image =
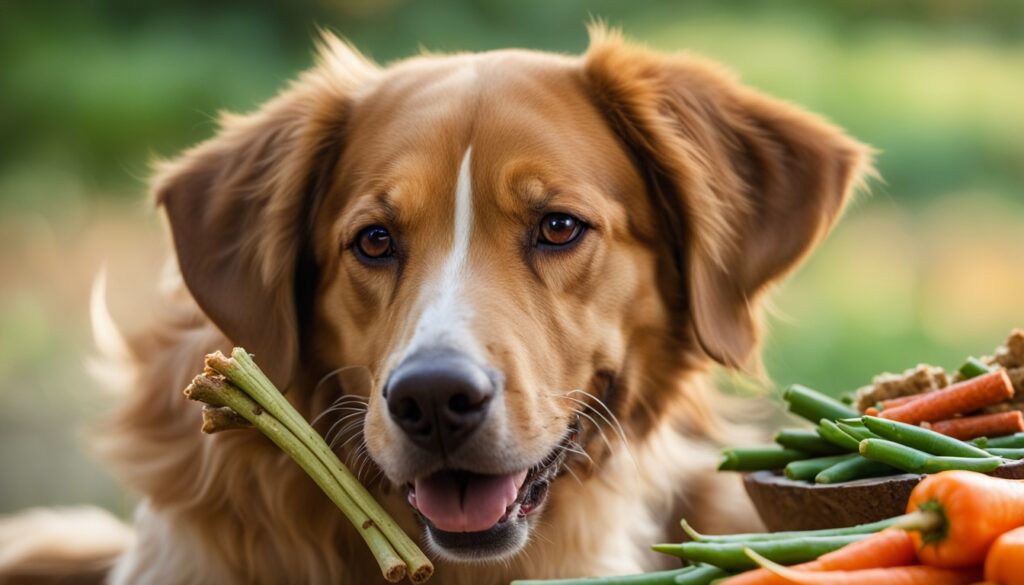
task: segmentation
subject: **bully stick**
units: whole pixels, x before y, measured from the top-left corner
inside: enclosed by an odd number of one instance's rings
[[[184,393],[188,398],[206,403],[210,408],[204,409],[204,433],[243,427],[240,417],[261,431],[292,458],[321,488],[353,524],[367,543],[377,560],[386,579],[395,583],[407,575],[413,583],[423,583],[433,573],[433,566],[423,553],[374,499],[310,425],[284,398],[243,349],[235,347],[230,358],[219,352],[207,355],[205,372],[196,377]],[[224,409],[234,411],[233,416]]]

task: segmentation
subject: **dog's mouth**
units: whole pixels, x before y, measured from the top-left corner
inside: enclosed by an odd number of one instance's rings
[[[515,540],[516,527],[545,502],[551,484],[560,473],[567,454],[567,447],[575,438],[576,429],[571,429],[566,437],[539,463],[528,469],[506,474],[483,474],[457,469],[444,469],[417,479],[408,485],[408,500],[427,526],[433,541],[448,552],[460,557],[463,552],[477,558],[502,554],[515,546],[508,541]]]

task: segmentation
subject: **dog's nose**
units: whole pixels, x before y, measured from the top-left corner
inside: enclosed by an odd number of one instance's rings
[[[485,418],[495,391],[493,382],[484,369],[466,356],[455,352],[417,354],[408,358],[393,371],[386,387],[386,398],[390,415],[412,441],[426,449],[437,450],[444,454],[453,452],[477,429]]]

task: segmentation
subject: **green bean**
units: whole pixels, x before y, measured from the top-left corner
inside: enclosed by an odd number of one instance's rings
[[[509,585],[674,585],[677,578],[695,573],[703,567],[689,566],[683,568],[664,571],[616,576],[571,578],[563,579],[539,580],[515,580]]]
[[[816,455],[834,455],[842,452],[842,449],[838,448],[834,445],[826,441],[814,430],[796,429],[782,429],[774,436],[774,441],[782,447],[797,450]]]
[[[961,376],[965,379],[970,379],[990,372],[991,368],[987,365],[974,357],[969,357],[965,362],[958,370]]]
[[[730,574],[721,568],[715,566],[704,564],[689,567],[695,570],[681,574],[675,577],[675,585],[708,585],[714,581],[728,576]]]
[[[806,453],[796,450],[767,447],[755,447],[745,448],[737,447],[722,450],[722,454],[724,458],[719,466],[719,470],[742,471],[750,471],[779,469],[784,467],[790,462],[811,457]]]
[[[801,385],[791,385],[783,394],[783,398],[788,403],[790,411],[814,423],[818,423],[823,418],[833,420],[860,416],[857,411],[826,395]]]
[[[989,453],[982,449],[954,438],[918,426],[871,416],[863,416],[863,421],[867,429],[884,438],[934,455],[964,457],[985,458],[990,457]]]
[[[987,452],[995,456],[1016,460],[1024,459],[1024,448],[988,448]]]
[[[743,552],[745,548],[750,548],[769,559],[780,564],[791,565],[816,559],[823,554],[836,550],[848,544],[867,538],[869,534],[852,534],[839,536],[798,538],[783,540],[752,542],[710,543],[706,542],[688,542],[680,544],[663,544],[652,547],[655,551],[680,557],[691,562],[707,563],[726,570],[743,570],[757,567]]]
[[[859,448],[859,442],[865,439],[874,438],[874,439],[881,438],[869,430],[861,424],[854,424],[847,422],[836,422],[838,428],[858,441],[858,450]]]
[[[883,463],[859,456],[850,460],[838,463],[818,474],[815,478],[816,483],[829,485],[866,478],[896,474],[900,471]]]
[[[859,457],[859,454],[847,453],[846,454],[829,456],[790,462],[784,469],[784,473],[786,477],[792,480],[810,480],[814,478],[821,472],[837,464],[850,459]]]
[[[985,438],[985,445],[982,446],[986,448],[992,447],[999,448],[1024,448],[1024,432],[1009,435],[990,438]]]
[[[834,421],[827,419],[822,419],[817,430],[818,434],[825,440],[847,451],[853,452],[857,452],[859,448],[859,441],[844,432],[838,427]]]
[[[745,543],[780,540],[788,540],[798,538],[807,538],[850,535],[855,534],[871,534],[892,526],[902,517],[894,517],[871,523],[848,527],[814,530],[767,533],[753,533],[722,535],[704,535],[693,529],[685,520],[681,521],[682,528],[693,541],[717,543]]]
[[[883,439],[866,439],[860,443],[860,453],[867,458],[887,464],[912,473],[927,474],[956,469],[983,472],[989,472],[1000,466],[1004,460],[998,457],[979,458],[934,456],[919,450],[891,441]]]

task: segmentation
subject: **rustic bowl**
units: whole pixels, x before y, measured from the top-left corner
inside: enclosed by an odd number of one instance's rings
[[[772,531],[804,530],[842,527],[880,520],[904,513],[911,491],[923,479],[924,475],[906,474],[860,480],[832,485],[822,485],[799,481],[791,481],[773,470],[746,474],[744,478],[745,487],[767,529]],[[1024,479],[1024,460],[1002,465],[989,475],[1011,479]]]

